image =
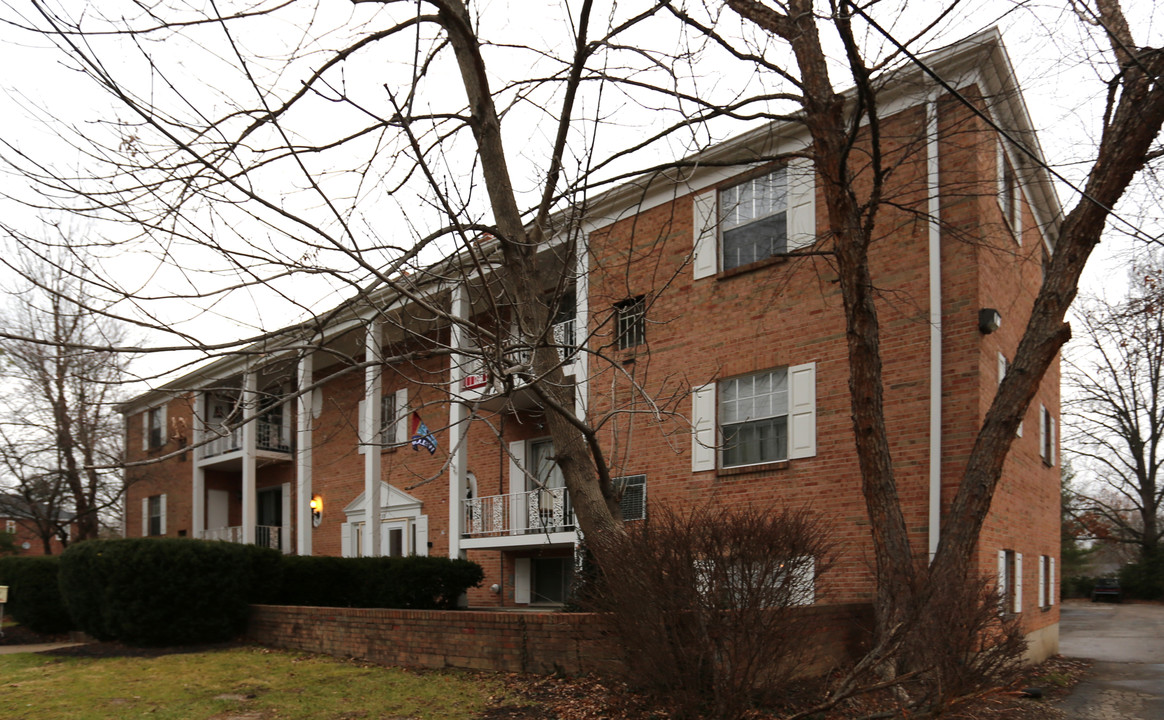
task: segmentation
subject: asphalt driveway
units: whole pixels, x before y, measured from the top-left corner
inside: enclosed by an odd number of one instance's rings
[[[1061,607],[1060,636],[1060,653],[1065,656],[1094,659],[1095,664],[1087,676],[1059,706],[1070,720],[1164,720],[1164,605],[1069,602]]]

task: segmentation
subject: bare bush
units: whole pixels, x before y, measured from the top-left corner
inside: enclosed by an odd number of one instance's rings
[[[625,537],[614,537],[597,557],[608,559],[590,577],[581,602],[590,609],[606,613],[624,654],[629,683],[672,707],[677,716],[737,717],[752,704],[771,702],[785,692],[796,669],[806,658],[813,627],[805,607],[817,599],[818,578],[830,568],[831,545],[825,528],[807,510],[728,510],[704,508],[682,516],[660,509],[649,520],[630,528]]]
[[[904,634],[899,657],[902,668],[908,672],[901,678],[912,713],[922,716],[939,714],[960,701],[1006,684],[1019,673],[1027,645],[1017,615],[1004,611],[1004,604],[990,578],[975,575],[967,578],[963,584],[932,584],[917,595],[919,602],[912,610]]]

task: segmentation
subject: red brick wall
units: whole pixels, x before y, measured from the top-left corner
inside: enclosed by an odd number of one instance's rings
[[[502,672],[516,672],[581,674],[601,671],[620,666],[620,655],[598,615],[583,613],[435,611],[272,606],[252,605],[247,635],[250,639],[269,646],[366,659],[383,664],[435,668],[453,667]],[[835,661],[853,658],[866,640],[871,615],[868,605],[836,605],[801,609],[814,620],[811,642],[817,654],[812,666],[821,668]]]

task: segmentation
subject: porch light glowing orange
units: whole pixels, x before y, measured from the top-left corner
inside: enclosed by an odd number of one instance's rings
[[[322,518],[323,506],[323,502],[320,495],[313,495],[310,501],[310,506],[312,514],[312,523],[314,527],[318,527]]]

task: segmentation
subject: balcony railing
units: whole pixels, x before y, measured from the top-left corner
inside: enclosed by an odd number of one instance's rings
[[[557,323],[553,327],[553,341],[559,350],[559,355],[563,361],[570,362],[570,358],[577,350],[576,322],[575,318]]]
[[[545,488],[518,493],[467,499],[463,501],[464,516],[463,537],[488,537],[570,531],[574,529],[575,523],[568,494],[565,488]]]
[[[290,452],[290,446],[287,440],[287,435],[282,424],[256,421],[256,449],[278,452]],[[242,428],[235,428],[228,434],[217,437],[201,447],[199,458],[207,458],[234,452],[242,449],[243,441],[243,433]],[[216,430],[207,430],[208,434],[216,433]]]
[[[282,546],[282,528],[277,526],[256,526],[254,544],[259,546],[279,550]],[[216,540],[237,543],[243,543],[243,526],[232,526],[205,530],[201,532],[201,539],[208,540]]]

